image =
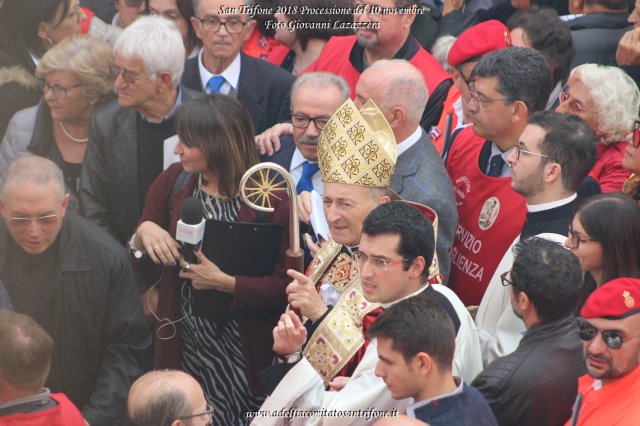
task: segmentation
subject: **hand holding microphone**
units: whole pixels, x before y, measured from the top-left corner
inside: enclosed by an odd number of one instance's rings
[[[184,271],[188,272],[191,264],[198,261],[193,249],[199,246],[204,236],[205,222],[202,204],[199,200],[193,197],[188,197],[183,203],[181,207],[181,216],[176,228],[176,240],[182,244],[181,252],[182,256],[187,263]]]

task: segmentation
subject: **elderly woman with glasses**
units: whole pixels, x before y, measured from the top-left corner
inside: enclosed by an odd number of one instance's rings
[[[629,277],[640,278],[640,208],[628,196],[617,193],[596,195],[587,199],[577,210],[568,231],[568,236],[564,244],[569,249],[578,257],[583,273],[583,286],[577,310],[581,308],[589,294],[604,283],[619,277]]]
[[[45,52],[66,37],[79,33],[81,22],[86,16],[79,6],[78,0],[2,0],[0,4],[0,76],[0,136],[4,135],[8,122],[17,111],[36,104],[42,95],[34,75],[36,65]]]
[[[0,146],[0,171],[4,170],[13,159],[25,155],[34,154],[52,159],[63,171],[66,185],[71,195],[71,208],[77,211],[77,196],[80,172],[87,147],[89,120],[96,105],[108,98],[112,92],[113,78],[109,70],[112,54],[111,48],[104,40],[94,37],[76,36],[67,39],[54,46],[42,57],[36,69],[36,74],[44,95],[42,100],[37,105],[18,112],[12,118]]]
[[[619,192],[630,173],[621,163],[627,143],[625,139],[632,130],[640,105],[640,91],[634,81],[623,71],[616,67],[591,64],[583,64],[572,70],[565,89],[560,96],[561,102],[556,111],[580,116],[589,123],[599,138],[597,160],[589,175],[598,182],[603,193]]]

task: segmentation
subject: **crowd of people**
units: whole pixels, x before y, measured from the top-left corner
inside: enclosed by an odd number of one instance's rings
[[[640,128],[640,1],[620,0],[287,0],[283,2],[227,0],[0,0],[0,425],[97,426],[292,425],[640,425]],[[264,208],[249,202],[256,193]]]

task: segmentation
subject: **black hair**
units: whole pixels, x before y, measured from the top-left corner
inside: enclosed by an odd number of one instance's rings
[[[545,107],[552,89],[552,80],[548,65],[543,55],[536,50],[522,47],[510,47],[494,51],[483,56],[475,67],[472,74],[476,77],[487,78],[495,77],[497,81],[496,90],[505,97],[505,103],[520,101],[525,103],[530,114],[536,111],[542,111]]]
[[[532,237],[522,241],[518,242],[513,249],[515,257],[511,272],[512,288],[517,292],[524,292],[530,299],[538,316],[541,321],[551,321],[570,316],[576,305],[581,286],[581,279],[582,275],[578,258],[559,243],[537,237]]]
[[[638,245],[640,240],[640,208],[629,196],[619,193],[609,193],[591,196],[582,202],[576,210],[580,223],[589,237],[597,241],[602,247],[603,264],[602,284],[617,278],[624,277],[640,278],[640,249]],[[581,306],[588,296],[598,285],[590,272],[585,271],[581,296]]]
[[[32,52],[40,56],[45,53],[42,44],[42,39],[38,37],[38,30],[41,23],[45,22],[59,25],[66,16],[70,6],[70,0],[4,0],[0,5],[0,48],[6,52],[20,59],[23,64],[32,63],[29,53]],[[62,13],[60,22],[52,23],[58,9],[62,5]]]
[[[394,201],[377,206],[367,217],[363,224],[363,233],[369,236],[374,236],[386,234],[399,235],[400,241],[397,250],[402,257],[408,259],[404,264],[404,269],[408,270],[413,260],[419,256],[423,257],[425,261],[425,266],[421,277],[424,283],[428,279],[430,266],[435,252],[435,240],[433,226],[430,220],[416,207],[404,201]]]
[[[369,329],[368,334],[371,339],[382,337],[392,339],[392,348],[401,353],[408,363],[418,352],[424,352],[430,355],[436,362],[441,371],[451,370],[455,347],[456,334],[452,320],[442,308],[429,295],[421,294],[401,301],[384,310]]]
[[[576,192],[580,184],[595,164],[597,153],[597,137],[591,126],[578,116],[558,113],[554,111],[539,111],[529,116],[528,123],[532,125],[536,125],[545,130],[545,135],[539,146],[541,153],[549,156],[551,160],[560,164],[562,171],[562,181],[566,191]],[[550,161],[543,158],[544,162]]]
[[[535,6],[531,9],[518,12],[510,18],[507,24],[509,31],[520,27],[526,34],[527,39],[530,43],[532,48],[541,52],[549,64],[552,74],[554,87],[559,82],[564,81],[568,78],[571,68],[571,63],[575,55],[575,51],[571,31],[566,23],[560,19],[556,10],[549,8],[540,8]]]

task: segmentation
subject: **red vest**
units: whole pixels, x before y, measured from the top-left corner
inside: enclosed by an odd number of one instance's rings
[[[458,134],[448,157],[447,170],[455,189],[459,221],[450,253],[452,265],[448,283],[449,287],[456,292],[465,305],[478,305],[502,257],[522,228],[527,212],[524,198],[511,189],[511,178],[490,177],[481,171],[478,164],[481,150],[486,140],[473,133],[473,127],[469,126]]]
[[[315,64],[313,71],[320,71],[331,72],[344,77],[351,89],[351,98],[355,100],[355,86],[360,76],[360,72],[354,68],[349,59],[351,51],[356,42],[356,35],[349,36],[334,36],[329,40]],[[412,58],[401,58],[407,60],[421,71],[424,77],[430,94],[440,83],[451,78],[442,67],[438,61],[420,46],[418,46],[418,51]]]
[[[50,397],[59,404],[57,406],[47,409],[30,413],[19,413],[6,416],[0,417],[0,425],[9,426],[85,426],[84,418],[76,406],[62,393],[53,393]]]
[[[437,149],[439,154],[442,154],[443,148],[444,147],[447,117],[451,115],[452,119],[449,134],[453,133],[458,124],[458,117],[454,109],[454,104],[461,96],[461,91],[455,85],[451,87],[445,100],[442,114],[438,123],[434,128],[428,130],[430,139]]]

